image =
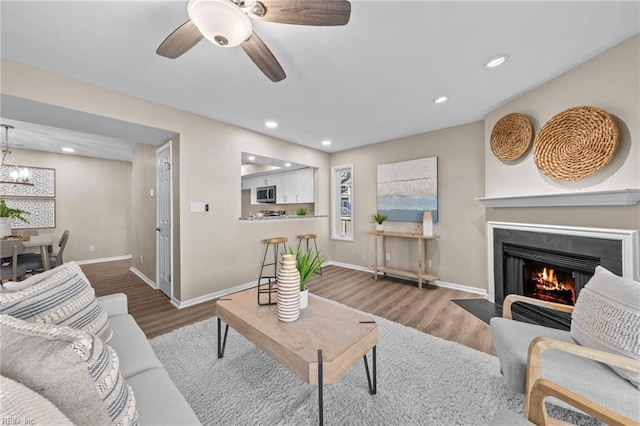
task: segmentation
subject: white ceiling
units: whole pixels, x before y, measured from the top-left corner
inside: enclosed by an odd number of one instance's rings
[[[188,19],[185,1],[1,1],[1,45],[3,58],[40,68],[328,152],[333,152],[482,119],[489,111],[640,32],[640,1],[579,1],[494,1],[352,1],[351,21],[344,27],[308,27],[254,21],[254,30],[270,48],[288,74],[284,82],[272,83],[257,69],[240,48],[224,49],[204,40],[180,58],[171,60],[155,55],[156,48],[169,33]],[[499,68],[484,69],[484,60],[498,53],[507,53],[510,59]],[[271,119],[280,123],[276,129],[266,129],[264,122]],[[432,101],[443,94],[450,100],[437,106]],[[2,118],[12,117],[3,102]],[[320,144],[325,138],[334,141],[328,148]]]
[[[140,143],[160,146],[175,136],[175,132],[168,131],[69,109],[23,99],[7,95],[0,95],[0,107],[2,123],[13,126],[8,133],[2,135],[2,144],[8,143],[11,148],[27,149],[61,153],[63,147],[75,149],[73,155],[77,155],[127,161],[131,161],[133,150]]]

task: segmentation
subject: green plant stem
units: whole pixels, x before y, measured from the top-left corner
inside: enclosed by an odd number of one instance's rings
[[[287,254],[296,255],[296,267],[300,274],[300,290],[302,291],[306,290],[306,283],[317,270],[321,267],[324,262],[319,253],[314,253],[312,250],[304,251],[300,249],[296,251],[290,246]]]

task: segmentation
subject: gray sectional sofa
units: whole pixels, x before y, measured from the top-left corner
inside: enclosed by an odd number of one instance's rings
[[[106,311],[110,325],[113,330],[113,337],[109,344],[117,353],[120,363],[120,371],[128,384],[132,387],[135,397],[139,418],[140,425],[200,425],[200,422],[189,405],[170,378],[165,369],[154,353],[146,337],[132,316],[128,314],[126,294],[115,294],[96,298],[98,302]]]

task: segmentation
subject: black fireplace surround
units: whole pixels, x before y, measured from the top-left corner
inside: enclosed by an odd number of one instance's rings
[[[495,228],[493,238],[495,303],[502,304],[506,295],[512,293],[526,295],[524,272],[527,266],[532,264],[549,266],[573,277],[575,285],[576,299],[580,291],[595,272],[595,267],[600,265],[617,275],[622,275],[622,242],[618,240],[497,228]],[[513,311],[538,324],[563,329],[570,329],[570,315],[528,305],[518,303],[513,305]]]

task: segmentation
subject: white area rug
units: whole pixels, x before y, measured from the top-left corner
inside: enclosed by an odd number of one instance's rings
[[[438,338],[367,313],[379,326],[379,343],[377,349],[378,395],[369,395],[363,360],[358,362],[337,382],[324,387],[324,415],[326,425],[487,425],[499,409],[522,413],[523,397],[508,390],[501,375],[498,358],[461,345]],[[150,343],[172,378],[204,425],[313,425],[318,423],[318,400],[317,387],[308,385],[230,328],[224,358],[217,360],[217,320],[213,318],[152,339]],[[576,414],[562,411],[566,420],[583,424],[592,423]],[[550,414],[558,415],[554,409]]]

